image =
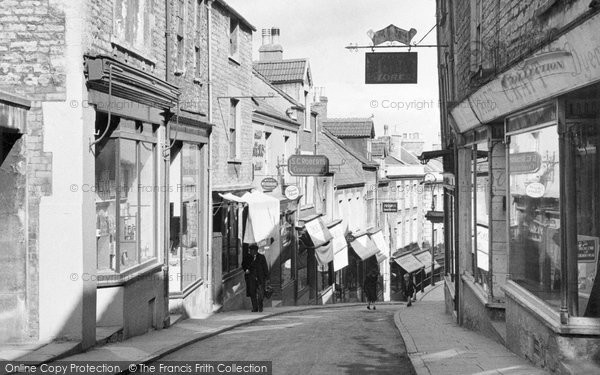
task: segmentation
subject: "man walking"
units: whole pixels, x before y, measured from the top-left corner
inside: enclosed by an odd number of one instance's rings
[[[258,245],[253,244],[249,246],[249,252],[242,262],[242,266],[245,272],[246,288],[246,294],[251,298],[252,306],[252,312],[262,312],[263,310],[264,288],[269,279],[269,274],[268,265],[265,256],[258,253]]]

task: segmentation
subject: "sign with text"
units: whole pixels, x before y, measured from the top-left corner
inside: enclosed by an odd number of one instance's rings
[[[288,160],[288,169],[290,174],[294,176],[323,176],[329,174],[329,161],[327,157],[323,155],[291,155]]]
[[[269,192],[274,190],[278,186],[278,182],[275,178],[269,177],[265,177],[261,182],[261,186],[265,192]]]
[[[382,205],[382,212],[385,213],[396,213],[398,210],[398,203],[396,202],[383,202]]]
[[[578,263],[596,263],[596,259],[598,250],[598,246],[599,238],[595,237],[582,235],[578,235],[577,243],[578,251]]]
[[[524,152],[520,153],[514,153],[509,155],[510,171],[511,174],[528,174],[537,172],[541,166],[541,156],[536,152]]]
[[[418,58],[417,52],[393,52],[391,53],[367,53],[365,63],[365,84],[417,84]]]

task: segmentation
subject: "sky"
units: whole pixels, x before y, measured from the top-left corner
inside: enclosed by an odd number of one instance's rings
[[[344,47],[351,44],[370,45],[371,41],[367,34],[369,30],[377,31],[393,24],[405,30],[414,28],[418,31],[412,42],[419,42],[435,24],[435,0],[305,0],[301,1],[283,0],[225,0],[257,29],[253,36],[253,59],[258,60],[258,50],[261,44],[261,29],[275,27],[281,30],[280,43],[283,47],[283,59],[309,58],[315,88],[323,87],[322,94],[328,97],[328,117],[374,117],[376,136],[382,136],[385,123],[389,126],[389,134],[399,134],[419,131],[427,142],[426,148],[437,139],[440,128],[437,59],[437,48],[419,48],[411,50],[418,53],[418,84],[366,85],[364,76],[365,54],[369,49],[349,50]],[[435,28],[420,44],[436,44]],[[386,48],[375,52],[404,52],[408,49],[394,49]]]

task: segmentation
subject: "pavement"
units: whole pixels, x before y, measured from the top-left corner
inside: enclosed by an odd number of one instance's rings
[[[395,315],[395,322],[404,340],[409,357],[418,375],[450,375],[454,374],[489,375],[501,374],[506,375],[540,375],[549,373],[532,365],[527,361],[509,350],[503,345],[474,331],[458,326],[452,316],[445,313],[444,291],[443,283],[438,283],[435,287],[427,289],[417,302],[410,307],[403,306]]]
[[[458,326],[450,315],[445,314],[443,283],[431,288],[426,288],[425,293],[421,294],[418,301],[408,308],[404,303],[381,303],[392,309],[394,322],[404,340],[408,355],[418,375],[426,375],[476,374],[535,375],[548,373],[531,365],[499,343],[470,330]],[[127,364],[145,364],[154,362],[191,345],[238,328],[260,322],[264,320],[286,314],[325,309],[345,309],[359,307],[364,308],[364,304],[337,304],[333,305],[266,308],[263,313],[253,313],[246,311],[237,311],[214,314],[204,319],[189,319],[181,321],[167,329],[158,330],[120,342],[106,344],[75,355],[70,355],[66,352],[59,353],[57,346],[62,345],[64,350],[72,347],[73,343],[55,343],[33,350],[12,351],[12,356],[2,355],[9,352],[0,350],[0,358],[38,363],[46,363],[58,359],[63,361],[102,362],[120,361]]]

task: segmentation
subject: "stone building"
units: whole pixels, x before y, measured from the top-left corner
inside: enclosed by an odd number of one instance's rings
[[[444,202],[446,235],[446,298],[448,311],[456,314],[459,323],[497,338],[512,350],[536,364],[558,373],[597,373],[600,337],[600,280],[597,276],[599,234],[597,200],[598,167],[597,160],[598,97],[600,76],[600,8],[597,1],[579,0],[530,2],[473,0],[467,1],[437,0],[442,150],[423,153],[422,159],[444,156],[445,187]]]

